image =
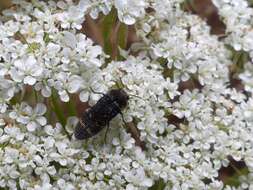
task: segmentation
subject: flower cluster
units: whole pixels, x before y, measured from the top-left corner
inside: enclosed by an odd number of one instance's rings
[[[252,8],[249,7],[248,2],[249,1],[241,0],[220,0],[222,1],[213,0],[213,2],[219,9],[219,13],[221,16],[226,25],[226,33],[228,36],[224,42],[230,45],[237,51],[244,50],[242,51],[252,52],[253,40],[252,22],[253,12]]]
[[[235,189],[253,189],[253,96],[253,70],[252,62],[253,58],[252,11],[245,0],[212,0],[226,26],[226,37],[221,39],[210,33],[210,28],[204,20],[181,9],[183,0],[108,0],[94,0],[28,1],[12,0],[11,8],[3,10],[0,19],[0,188],[13,189],[42,190],[79,189],[116,189],[139,190],[162,188],[169,190],[186,189],[226,190]],[[74,138],[73,131],[78,122],[77,114],[73,117],[73,102],[95,104],[104,93],[113,88],[124,88],[130,98],[126,109],[122,110],[124,119],[116,116],[110,123],[109,132],[105,138],[106,131],[102,130],[99,134],[85,141],[79,141]],[[119,22],[129,25],[135,25],[137,42],[132,44],[128,51],[121,49],[119,57],[121,61],[111,59],[110,55],[105,54],[102,47],[96,44],[83,33],[83,23],[89,14],[93,20],[102,17],[116,10]],[[251,55],[237,79],[242,81],[242,89],[234,88],[229,71],[234,66],[232,59],[234,51],[242,51]],[[231,166],[234,162],[243,163],[247,172],[240,172],[235,187],[220,178],[220,173],[223,168]]]

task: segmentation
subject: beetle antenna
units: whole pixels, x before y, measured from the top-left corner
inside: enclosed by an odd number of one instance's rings
[[[105,96],[105,94],[101,92],[97,92],[95,91],[90,87],[89,87],[91,91],[95,94],[100,94],[104,96]]]
[[[122,112],[120,112],[121,117],[123,122],[125,125],[126,126],[127,126],[127,122],[125,120]]]
[[[124,86],[121,80],[120,78],[120,85],[118,81],[114,81],[113,79],[113,81],[116,85],[118,89],[121,89],[123,85]]]

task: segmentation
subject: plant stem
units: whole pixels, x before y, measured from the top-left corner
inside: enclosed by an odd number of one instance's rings
[[[56,93],[54,90],[51,97],[52,106],[53,110],[55,113],[58,119],[62,125],[63,128],[65,132],[69,139],[71,139],[71,138],[67,131],[65,127],[66,123],[66,118],[63,112],[61,111],[63,110],[58,102]]]
[[[73,116],[77,115],[74,103],[71,97],[69,101],[69,102],[66,103],[68,111],[68,114],[69,116]]]

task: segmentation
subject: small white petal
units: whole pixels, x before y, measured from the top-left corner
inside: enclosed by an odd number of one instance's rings
[[[45,117],[41,116],[39,117],[38,118],[37,116],[36,121],[42,126],[46,125],[47,121],[47,119]]]
[[[23,124],[27,124],[30,120],[31,119],[27,116],[19,116],[17,119],[18,122]]]
[[[85,168],[84,166],[85,171],[89,172],[93,170],[92,166],[90,165],[85,165]]]
[[[31,131],[35,131],[35,130],[38,126],[38,124],[36,122],[32,121],[28,123],[27,126],[28,131],[33,132]]]
[[[89,97],[89,92],[83,91],[79,94],[80,101],[85,102],[87,102]]]
[[[64,34],[62,35],[64,35],[62,40],[65,45],[71,47],[73,50],[75,47],[77,42],[76,39],[75,35],[73,33],[66,31],[62,33]]]
[[[70,93],[74,93],[78,91],[81,85],[81,81],[77,79],[76,80],[72,80],[70,81],[68,86],[68,90]]]
[[[136,21],[135,18],[129,15],[125,15],[122,20],[123,20],[124,23],[128,25],[133,25],[135,22]]]
[[[33,85],[36,83],[36,79],[34,77],[30,76],[26,76],[24,79],[24,84]]]
[[[61,155],[55,152],[51,153],[50,152],[50,157],[55,160],[57,161],[61,156],[59,156]]]
[[[132,184],[128,184],[126,187],[126,190],[136,190],[136,189]]]
[[[58,152],[63,154],[65,151],[67,147],[67,144],[62,142],[56,142],[56,146],[58,150]]]
[[[56,170],[54,166],[51,166],[47,168],[47,172],[51,175],[52,175],[56,174]]]
[[[153,181],[151,179],[147,178],[145,179],[140,183],[144,186],[147,187],[151,187],[153,183]]]
[[[69,101],[69,97],[67,92],[64,90],[65,91],[60,91],[58,92],[60,96],[60,99],[64,102],[68,102]]]
[[[42,88],[41,92],[44,97],[50,97],[51,95],[51,87],[50,89],[47,85],[46,87]]]
[[[34,111],[36,114],[36,115],[40,115],[40,116],[44,114],[45,114],[46,110],[47,110],[45,105],[41,103],[38,103],[35,108]]]
[[[20,174],[18,171],[12,170],[9,174],[10,177],[14,179],[18,178]]]
[[[62,166],[66,166],[67,164],[67,160],[65,159],[60,159],[59,161]]]
[[[46,125],[44,128],[45,132],[49,135],[53,135],[54,134],[54,130],[52,126],[50,125]]]

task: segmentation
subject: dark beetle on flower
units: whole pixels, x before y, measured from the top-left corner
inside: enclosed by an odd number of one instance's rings
[[[123,117],[121,110],[123,110],[127,105],[127,104],[129,97],[127,93],[122,89],[111,89],[107,94],[103,94],[103,97],[99,99],[97,103],[93,106],[84,112],[83,116],[80,118],[79,122],[76,127],[74,133],[76,139],[81,140],[89,138],[97,134],[105,127],[108,129],[110,121],[117,115],[121,113],[122,119]]]

